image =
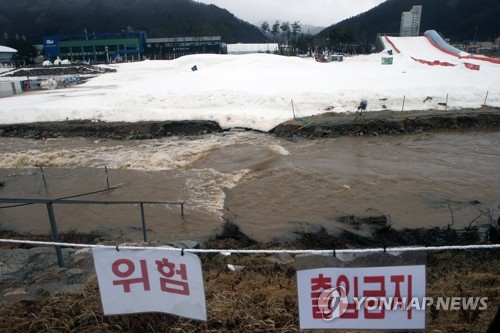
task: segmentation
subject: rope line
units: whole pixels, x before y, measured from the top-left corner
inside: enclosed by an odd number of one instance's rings
[[[153,249],[165,251],[179,251],[195,253],[217,253],[225,255],[236,254],[322,254],[359,253],[373,253],[396,252],[427,251],[458,250],[500,249],[500,244],[461,245],[437,246],[419,246],[397,247],[378,248],[356,249],[342,249],[312,250],[262,249],[189,249],[170,247],[156,247],[121,245],[102,245],[90,244],[70,243],[41,241],[21,240],[9,239],[0,239],[0,243],[26,244],[35,245],[61,246],[68,247],[93,248],[128,249],[136,250]]]

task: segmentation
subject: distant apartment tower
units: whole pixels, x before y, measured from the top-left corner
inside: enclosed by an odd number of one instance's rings
[[[422,11],[422,6],[418,5],[419,6],[413,6],[411,10],[407,12],[403,12],[401,17],[400,34],[401,37],[413,36],[417,36],[419,35],[421,15]]]

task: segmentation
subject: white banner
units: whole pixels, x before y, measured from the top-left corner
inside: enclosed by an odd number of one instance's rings
[[[415,265],[411,266],[396,266],[353,268],[321,268],[297,271],[300,329],[397,329],[404,330],[425,328],[425,296],[426,284],[425,265]]]
[[[94,248],[93,254],[103,308],[105,315],[151,312],[162,312],[195,319],[206,321],[206,308],[204,287],[200,259],[192,253],[184,253],[184,255],[177,251],[163,251],[155,249],[146,249],[136,250],[126,249]]]

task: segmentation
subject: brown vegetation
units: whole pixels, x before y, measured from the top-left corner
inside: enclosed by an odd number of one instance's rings
[[[207,322],[194,321],[165,314],[144,314],[113,316],[103,316],[96,278],[91,279],[82,290],[74,293],[41,297],[34,300],[25,300],[0,308],[0,332],[194,332],[299,332],[296,280],[296,271],[294,263],[278,263],[265,255],[250,255],[234,254],[228,257],[217,254],[202,254],[201,258],[203,265],[208,316]],[[484,332],[490,324],[500,303],[500,263],[498,250],[456,251],[428,252],[427,257],[427,295],[431,297],[469,296],[488,297],[488,309],[481,311],[439,311],[434,308],[427,310],[427,327],[429,331],[468,332]],[[286,248],[309,248],[327,246],[333,244],[363,247],[380,241],[377,236],[372,240],[354,238],[348,234],[333,236],[321,229],[314,233],[299,234],[297,241],[291,244],[286,244]],[[208,248],[282,248],[284,244],[260,244],[240,232],[237,226],[228,222],[221,233],[204,244]],[[383,220],[381,215],[362,222],[375,225],[393,235],[392,239],[404,239]],[[447,230],[433,230],[429,245],[440,245],[433,242],[441,240]],[[244,266],[244,270],[232,271],[227,268],[228,263]],[[406,229],[404,238],[411,238],[413,233]],[[417,231],[416,236],[424,231]]]

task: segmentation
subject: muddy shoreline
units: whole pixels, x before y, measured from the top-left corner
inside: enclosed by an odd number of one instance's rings
[[[478,109],[410,111],[399,112],[391,111],[378,111],[358,113],[335,113],[331,112],[309,117],[287,121],[274,129],[275,135],[280,137],[295,136],[315,138],[322,137],[355,136],[369,135],[367,136],[413,134],[429,131],[442,130],[446,131],[464,129],[500,128],[500,108],[483,107]]]
[[[446,130],[500,128],[500,108],[488,107],[477,109],[412,111],[399,112],[391,111],[373,111],[360,113],[337,113],[331,112],[309,117],[292,119],[281,124],[269,131],[278,137],[307,137],[312,138],[367,135],[371,136],[386,135],[412,134],[436,130]],[[62,137],[85,137],[121,140],[138,140],[151,139],[172,136],[189,136],[223,132],[224,130],[214,121],[157,121],[130,123],[120,122],[101,122],[93,120],[76,120],[70,121],[0,125],[0,137],[17,137],[35,139],[42,139]]]
[[[98,122],[89,120],[50,122],[23,124],[0,125],[0,136],[9,137],[17,137],[35,139],[42,139],[62,137],[86,137],[106,139],[125,140],[139,140],[178,135],[199,135],[222,132],[218,124],[212,121],[180,121],[148,122],[128,123],[122,122],[118,123],[112,122]]]

